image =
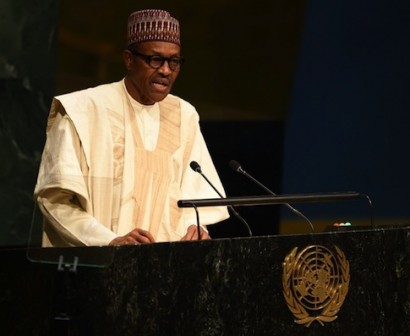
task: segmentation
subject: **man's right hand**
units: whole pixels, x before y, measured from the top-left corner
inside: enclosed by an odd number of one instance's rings
[[[150,232],[142,229],[137,228],[123,236],[118,237],[112,240],[109,244],[109,246],[126,245],[133,245],[145,243],[154,243],[155,241],[153,237]]]

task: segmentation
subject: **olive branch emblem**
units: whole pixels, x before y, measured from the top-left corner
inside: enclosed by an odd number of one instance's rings
[[[322,246],[315,245],[306,248],[297,255],[297,246],[287,255],[283,263],[283,274],[282,278],[283,294],[289,309],[295,317],[295,323],[299,324],[303,324],[308,328],[315,320],[323,326],[325,322],[331,322],[335,320],[348,292],[350,279],[350,266],[343,252],[336,246],[334,246],[335,253]]]

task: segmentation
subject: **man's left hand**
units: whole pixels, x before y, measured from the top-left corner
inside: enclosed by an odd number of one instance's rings
[[[192,225],[188,227],[187,232],[181,239],[181,241],[187,241],[194,240],[198,240],[198,228],[196,225]],[[211,239],[211,238],[207,232],[201,227],[200,228],[200,239],[203,240],[207,240]]]

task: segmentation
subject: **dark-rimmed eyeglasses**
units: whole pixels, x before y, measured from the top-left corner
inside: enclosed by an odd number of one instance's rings
[[[169,68],[173,71],[177,71],[184,62],[184,58],[182,57],[165,57],[158,55],[146,55],[135,51],[131,51],[133,55],[140,57],[152,68],[154,69],[158,69],[162,67],[164,65],[165,61],[167,61]]]

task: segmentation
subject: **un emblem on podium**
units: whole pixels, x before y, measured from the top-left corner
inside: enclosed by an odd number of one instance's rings
[[[302,324],[308,327],[315,321],[319,322],[323,326],[325,322],[331,322],[335,320],[348,292],[350,279],[350,266],[343,252],[335,245],[333,251],[323,246],[317,245],[313,245],[305,248],[297,254],[298,247],[294,248],[286,257],[283,263],[283,274],[282,278],[283,288],[283,294],[288,307],[295,317],[295,323]]]

